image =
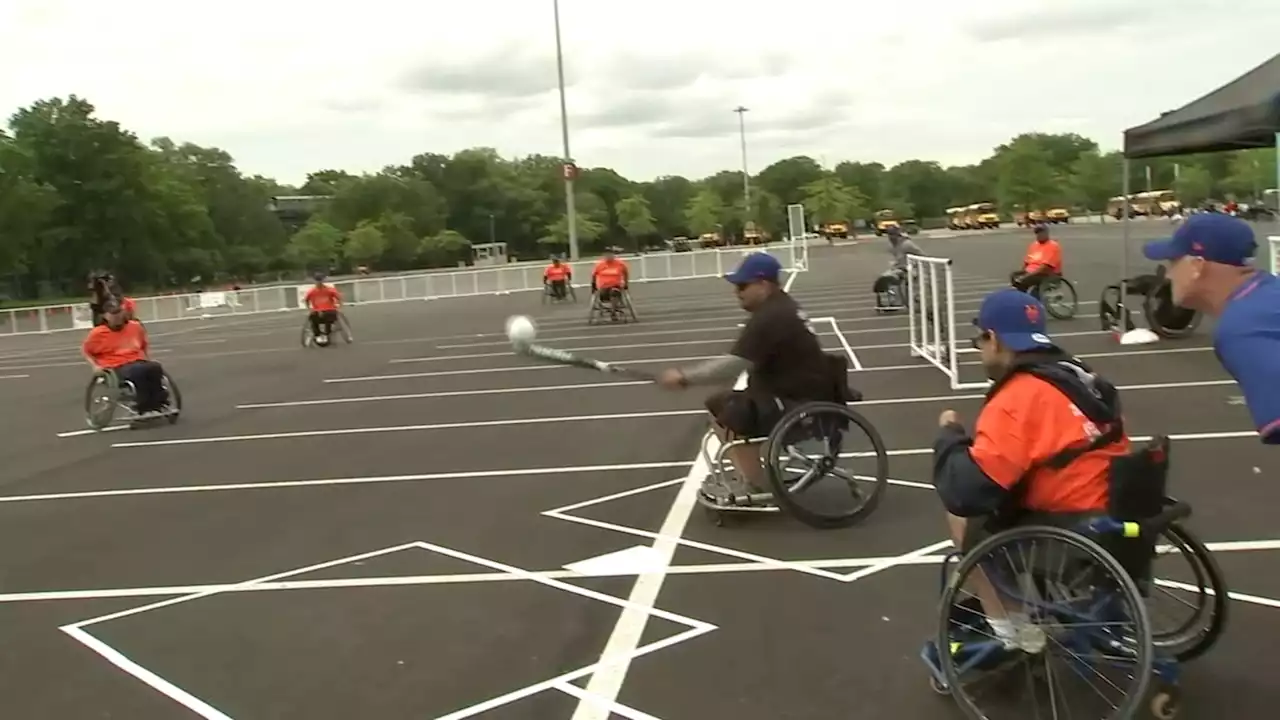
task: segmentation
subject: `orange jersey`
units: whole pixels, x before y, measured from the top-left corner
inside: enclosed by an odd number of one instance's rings
[[[553,282],[567,280],[572,274],[572,270],[570,266],[566,264],[552,264],[547,267],[544,272],[544,279]]]
[[[598,289],[609,289],[623,286],[629,279],[629,269],[624,261],[616,259],[612,261],[602,260],[597,263],[593,271],[593,278]]]
[[[1108,503],[1110,466],[1112,458],[1126,454],[1130,450],[1128,438],[1084,454],[1062,469],[1040,467],[1023,479],[1026,468],[1078,443],[1091,439],[1105,430],[1088,419],[1064,393],[1047,381],[1029,374],[1021,374],[1012,378],[984,407],[976,422],[971,457],[987,476],[1008,490],[1021,480],[1025,485],[1022,506],[1029,510],[1060,513],[1104,510]]]
[[[100,368],[113,369],[135,361],[146,360],[149,353],[149,344],[147,334],[142,325],[135,321],[128,321],[118,330],[113,330],[104,324],[94,327],[89,333],[83,345],[83,352]]]
[[[309,308],[315,311],[327,311],[336,310],[341,302],[341,294],[334,288],[326,285],[318,287],[312,287],[305,296],[305,300]]]
[[[1024,261],[1024,271],[1029,272],[1035,272],[1043,267],[1059,275],[1063,273],[1063,262],[1061,246],[1056,240],[1050,239],[1042,243],[1033,240],[1027,251]]]

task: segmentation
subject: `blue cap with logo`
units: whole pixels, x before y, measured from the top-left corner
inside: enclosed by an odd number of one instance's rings
[[[779,261],[770,254],[762,252],[755,252],[746,256],[736,270],[724,276],[727,281],[736,284],[744,284],[760,280],[766,280],[777,282],[782,271],[782,267]]]
[[[1210,262],[1236,266],[1247,266],[1256,253],[1257,245],[1252,227],[1245,221],[1234,216],[1218,213],[1203,213],[1190,216],[1174,233],[1170,238],[1147,243],[1144,247],[1144,254],[1147,259],[1158,261],[1173,261],[1189,255],[1202,258]]]
[[[979,329],[994,334],[1001,344],[1016,352],[1025,352],[1037,349],[1054,347],[1054,343],[1047,333],[1046,312],[1039,300],[1024,292],[1011,288],[1006,288],[991,293],[982,301],[978,315],[973,322]]]

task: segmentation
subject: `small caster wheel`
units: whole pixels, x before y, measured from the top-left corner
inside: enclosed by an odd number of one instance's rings
[[[951,696],[951,689],[932,675],[930,675],[929,680],[930,688],[937,694],[941,696]]]
[[[1181,693],[1179,688],[1175,686],[1164,686],[1158,688],[1151,697],[1149,707],[1152,716],[1158,720],[1174,720],[1177,716],[1180,709],[1181,699]]]
[[[703,511],[708,520],[712,522],[718,527],[723,526],[724,523],[722,513],[714,508],[705,506]]]

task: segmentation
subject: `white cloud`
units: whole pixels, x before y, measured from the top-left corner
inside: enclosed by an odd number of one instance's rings
[[[1195,0],[1166,0],[1157,6],[1134,0],[987,0],[972,5],[939,0],[901,0],[887,5],[816,0],[728,5],[718,0],[656,0],[630,5],[583,0],[561,0],[573,152],[583,165],[607,165],[635,179],[678,173],[697,177],[739,165],[736,105],[746,105],[752,169],[795,153],[837,160],[973,162],[1020,131],[1078,132],[1115,147],[1123,130],[1182,104],[1251,68],[1274,51],[1280,6],[1272,0],[1236,0],[1229,17]],[[450,152],[477,144],[497,147],[503,154],[561,153],[551,3],[544,0],[472,0],[464,4],[367,0],[357,3],[228,0],[201,5],[153,0],[6,0],[0,11],[0,113],[7,114],[40,98],[77,93],[144,138],[162,135],[225,148],[245,170],[297,183],[308,170],[330,167],[372,171],[424,151]]]

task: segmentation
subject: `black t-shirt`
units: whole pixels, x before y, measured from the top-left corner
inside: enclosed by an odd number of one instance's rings
[[[829,362],[816,334],[809,324],[803,311],[791,296],[779,290],[752,313],[731,351],[734,355],[750,361],[754,367],[748,376],[748,391],[763,393],[786,400],[831,400],[833,383]]]

